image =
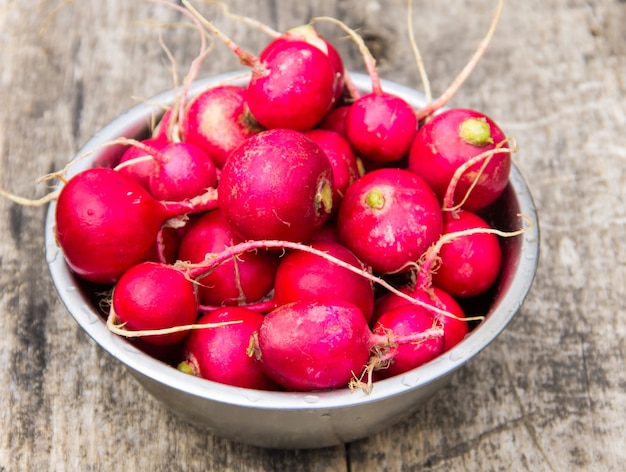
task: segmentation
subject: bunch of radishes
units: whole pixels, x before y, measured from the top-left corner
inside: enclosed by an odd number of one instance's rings
[[[94,168],[78,173],[63,185],[57,196],[55,235],[70,268],[85,281],[111,288],[107,326],[191,374],[239,387],[304,391],[370,385],[372,379],[389,377],[417,367],[455,346],[470,331],[461,301],[485,293],[495,282],[502,266],[498,232],[479,215],[503,193],[509,178],[511,148],[504,133],[484,114],[467,109],[415,110],[402,98],[383,91],[370,56],[365,55],[372,82],[371,93],[356,90],[335,48],[309,24],[276,36],[256,57],[225,38],[188,3],[183,2],[194,21],[221,37],[251,70],[246,87],[227,83],[210,87],[194,97],[183,96],[166,112],[149,138],[138,141],[132,136],[116,141],[128,145],[115,168]]]

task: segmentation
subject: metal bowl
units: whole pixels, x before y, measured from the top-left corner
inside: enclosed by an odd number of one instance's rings
[[[519,310],[530,288],[537,268],[539,252],[539,230],[536,210],[530,192],[517,167],[513,165],[508,186],[501,198],[491,207],[488,217],[499,229],[512,230],[519,227],[519,213],[526,215],[535,223],[524,235],[503,239],[503,269],[497,285],[479,307],[487,316],[460,344],[427,364],[399,376],[376,382],[371,394],[345,389],[331,391],[304,393],[270,392],[232,387],[185,374],[148,355],[125,339],[109,332],[88,288],[69,270],[53,235],[55,204],[50,204],[45,227],[46,251],[50,272],[59,295],[70,313],[86,333],[102,348],[124,365],[146,390],[175,414],[220,436],[257,446],[275,448],[315,448],[341,444],[371,435],[409,416],[417,407],[448,382],[454,373],[494,340]],[[105,126],[79,151],[80,155],[118,137],[139,137],[146,134],[152,118],[160,113],[159,105],[172,104],[175,93],[172,89],[132,108]],[[104,147],[72,166],[68,177],[88,167],[111,164],[119,157],[120,148]],[[383,88],[388,92],[401,96],[415,107],[423,106],[423,95],[411,89],[388,81],[382,81]],[[247,80],[240,72],[211,77],[195,82],[190,92],[195,94],[207,87],[227,80],[244,85]],[[369,90],[370,82],[367,76],[355,73],[351,75],[356,86],[363,90]]]

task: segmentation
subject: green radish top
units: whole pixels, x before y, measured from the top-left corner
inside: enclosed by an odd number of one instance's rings
[[[319,184],[317,192],[315,196],[315,203],[317,214],[321,214],[325,213],[329,214],[332,210],[333,204],[333,189],[332,185],[328,179],[323,179]]]
[[[373,209],[378,210],[382,209],[385,204],[385,198],[384,193],[377,189],[374,189],[366,194],[365,200],[368,206]]]
[[[460,123],[459,130],[459,137],[468,143],[477,146],[485,146],[493,143],[490,126],[484,118],[467,118]]]

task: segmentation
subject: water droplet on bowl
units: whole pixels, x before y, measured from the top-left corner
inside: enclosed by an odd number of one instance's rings
[[[401,384],[408,387],[413,387],[419,380],[419,376],[416,374],[406,374],[408,375],[404,375],[401,379]]]
[[[462,350],[453,350],[450,352],[449,359],[452,361],[458,361],[462,359],[466,356],[466,353]]]
[[[46,251],[46,260],[48,264],[51,264],[55,262],[60,252],[60,250],[55,246],[48,246],[47,250]]]
[[[82,305],[80,310],[87,320],[88,324],[93,324],[97,323],[101,321],[101,318],[96,315],[91,308],[87,305]]]
[[[319,396],[313,395],[307,395],[304,397],[304,401],[311,404],[317,403],[319,400],[320,399]]]

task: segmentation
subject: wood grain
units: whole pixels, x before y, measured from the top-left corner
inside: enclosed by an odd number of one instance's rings
[[[268,451],[230,442],[187,425],[161,408],[124,370],[79,330],[56,296],[45,262],[43,232],[45,208],[20,206],[0,199],[0,323],[0,470],[182,470],[257,470],[363,471],[429,470],[621,470],[626,459],[626,383],[624,346],[626,338],[626,247],[623,236],[626,220],[626,2],[616,0],[507,2],[496,35],[485,57],[451,104],[478,108],[493,117],[520,145],[516,161],[532,188],[541,219],[541,263],[533,289],[521,311],[504,333],[455,377],[452,383],[405,421],[377,435],[345,446],[311,451]],[[33,182],[39,176],[63,166],[96,130],[134,103],[172,86],[170,66],[158,40],[160,34],[174,55],[181,77],[198,51],[197,32],[174,24],[180,17],[165,6],[147,2],[69,1],[50,16],[57,1],[0,1],[0,187],[26,197],[41,197],[48,189]],[[253,17],[281,31],[306,22],[313,16],[332,15],[359,29],[376,55],[381,76],[422,89],[407,39],[406,2],[399,0],[301,0],[228,1],[231,11]],[[441,93],[467,60],[486,31],[495,0],[437,1],[414,1],[413,24],[435,94]],[[214,14],[216,24],[243,46],[255,52],[267,37],[262,33]],[[240,68],[235,57],[218,42],[202,69],[204,75]],[[354,45],[329,24],[320,27],[337,44],[351,70],[364,70]]]

